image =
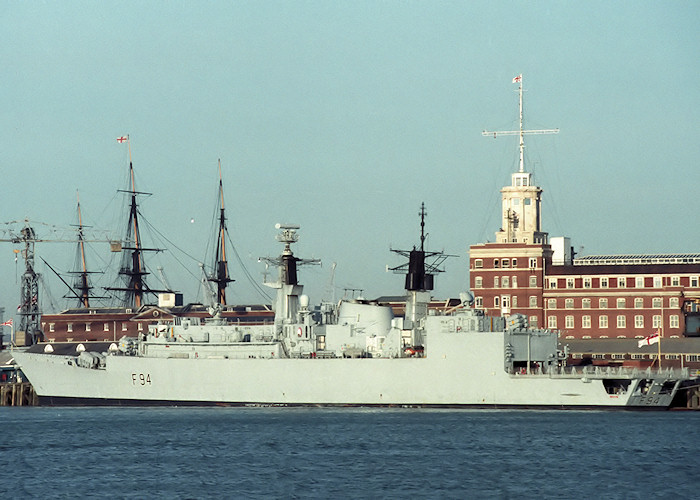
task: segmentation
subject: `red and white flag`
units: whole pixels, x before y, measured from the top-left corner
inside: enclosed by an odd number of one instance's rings
[[[123,143],[127,141],[128,141],[128,136],[121,136],[117,138],[117,142],[119,143]]]
[[[519,75],[513,78],[512,83],[520,83],[522,80],[522,74]]]
[[[658,331],[638,341],[638,347],[640,348],[643,346],[647,345],[651,345],[659,342],[660,340],[660,335]]]
[[[10,319],[0,324],[0,326],[12,326],[13,324],[13,319]]]

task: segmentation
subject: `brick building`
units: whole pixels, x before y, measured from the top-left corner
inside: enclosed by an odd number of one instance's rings
[[[512,174],[511,185],[502,189],[502,227],[496,234],[496,242],[471,245],[469,255],[470,287],[475,297],[475,307],[485,310],[488,314],[507,315],[515,312],[525,314],[532,326],[560,330],[562,339],[642,338],[659,329],[665,337],[700,336],[700,254],[591,256],[574,258],[569,239],[564,237],[551,238],[541,229],[541,189],[532,184],[532,174],[522,171]]]

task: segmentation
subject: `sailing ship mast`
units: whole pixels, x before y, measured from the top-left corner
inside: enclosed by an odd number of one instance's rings
[[[125,240],[120,249],[122,253],[122,263],[118,274],[124,277],[125,287],[109,287],[108,290],[124,292],[124,306],[137,309],[144,305],[144,295],[162,292],[171,292],[171,290],[155,290],[148,287],[144,277],[149,274],[146,269],[143,253],[149,251],[160,251],[160,249],[150,248],[145,248],[142,243],[139,227],[137,195],[150,195],[151,193],[140,192],[136,191],[129,135],[117,138],[120,143],[127,142],[129,154],[129,164],[130,190],[122,191],[127,193],[130,197],[130,209]]]
[[[226,305],[226,290],[227,284],[236,281],[230,278],[228,268],[226,254],[226,238],[227,232],[224,201],[221,163],[220,158],[218,162],[219,174],[219,194],[218,199],[219,221],[219,227],[217,237],[217,244],[214,262],[214,273],[206,279],[217,284],[217,304]]]
[[[79,307],[90,308],[90,291],[92,288],[89,283],[85,252],[83,227],[79,194],[77,192],[78,235],[78,243],[76,260],[80,267],[79,271],[76,272],[80,275],[76,278],[75,287],[79,292],[78,300],[79,302]]]

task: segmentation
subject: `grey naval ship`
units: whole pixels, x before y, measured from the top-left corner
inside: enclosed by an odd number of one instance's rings
[[[277,239],[284,245],[280,257],[266,259],[278,267],[278,281],[264,284],[276,289],[274,324],[260,325],[227,324],[220,316],[220,307],[211,307],[209,320],[176,318],[174,323],[151,325],[147,333],[104,345],[101,353],[81,344],[67,352],[46,343],[13,354],[44,405],[207,405],[471,407],[668,409],[681,384],[690,378],[687,370],[642,370],[633,368],[567,367],[556,332],[529,328],[525,316],[491,317],[471,307],[471,294],[460,294],[460,304],[447,311],[428,310],[437,266],[426,262],[439,253],[425,251],[422,220],[420,247],[402,253],[409,261],[398,269],[406,272],[405,317],[395,317],[389,305],[363,300],[347,300],[312,308],[297,278],[297,265],[306,261],[295,256],[290,246],[298,240],[298,226],[277,224]]]

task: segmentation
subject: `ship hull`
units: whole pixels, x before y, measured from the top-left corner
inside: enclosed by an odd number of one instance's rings
[[[626,394],[609,394],[600,379],[546,375],[512,375],[474,360],[471,365],[457,358],[369,359],[162,359],[133,356],[108,356],[104,368],[90,369],[77,366],[74,357],[17,352],[16,357],[44,405],[151,405],[204,406],[219,405],[242,406],[351,406],[418,407],[529,408],[632,408],[663,409],[670,405],[673,393],[640,398],[632,389]]]

